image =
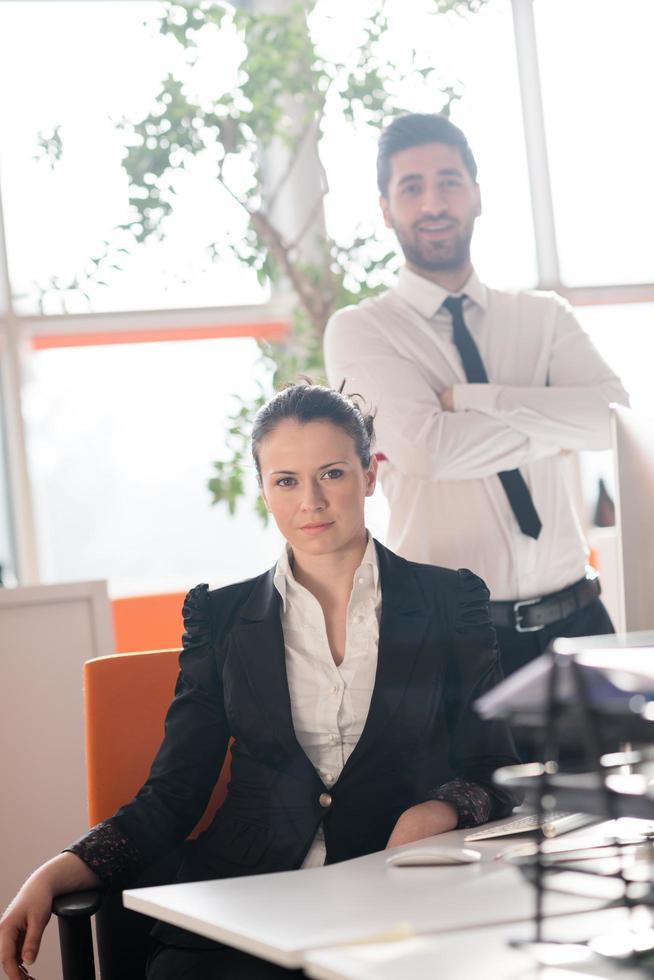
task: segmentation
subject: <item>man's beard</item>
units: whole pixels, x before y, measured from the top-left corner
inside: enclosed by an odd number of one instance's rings
[[[466,267],[470,260],[470,246],[472,235],[472,229],[466,234],[460,235],[448,242],[440,242],[417,244],[414,239],[410,239],[393,226],[399,243],[407,262],[411,266],[428,272],[449,271],[457,270]]]

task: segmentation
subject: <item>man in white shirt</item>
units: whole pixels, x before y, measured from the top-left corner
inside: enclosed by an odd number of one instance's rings
[[[611,622],[599,597],[599,581],[586,572],[587,547],[574,505],[570,454],[580,449],[603,449],[609,446],[609,403],[629,401],[619,380],[596,351],[568,304],[553,293],[496,291],[479,282],[470,261],[470,241],[481,204],[475,160],[463,133],[443,116],[414,114],[397,117],[381,134],[378,159],[379,199],[387,226],[394,229],[406,260],[395,289],[334,314],[325,334],[325,358],[330,383],[361,394],[375,410],[381,482],[390,505],[389,546],[407,559],[475,570],[489,585],[505,673],[510,673],[543,651],[552,637],[612,633]]]

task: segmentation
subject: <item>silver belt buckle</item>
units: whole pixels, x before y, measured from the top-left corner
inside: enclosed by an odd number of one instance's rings
[[[529,606],[537,604],[542,600],[538,598],[534,598],[536,599],[516,601],[513,605],[513,610],[515,621],[515,628],[518,633],[528,633],[540,631],[544,628],[545,624],[542,624],[530,627],[522,625],[522,619],[520,611],[520,607]]]

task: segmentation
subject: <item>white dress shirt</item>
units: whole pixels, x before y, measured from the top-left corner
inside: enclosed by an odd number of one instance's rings
[[[472,569],[487,582],[493,600],[514,600],[545,595],[570,585],[584,575],[587,548],[575,509],[568,450],[605,449],[610,445],[608,403],[628,403],[628,397],[619,380],[596,351],[566,302],[553,293],[496,291],[483,285],[474,273],[462,289],[464,319],[477,344],[489,378],[489,384],[468,384],[452,335],[452,316],[441,306],[449,292],[404,268],[394,289],[335,313],[325,334],[325,360],[330,383],[337,388],[345,378],[346,390],[361,393],[376,413],[377,449],[387,457],[380,465],[380,480],[390,506],[388,547],[410,560]],[[528,485],[543,526],[537,541],[521,533],[497,473],[519,467]],[[455,412],[442,411],[438,394],[452,386]]]
[[[282,599],[282,625],[285,644],[286,666],[293,720],[296,738],[327,789],[335,783],[361,735],[368,715],[376,673],[381,599],[377,554],[372,537],[368,534],[368,544],[360,566],[355,573],[347,614],[345,654],[339,667],[335,664],[330,650],[323,612],[318,600],[294,578],[287,547],[277,563],[273,581]],[[324,864],[326,853],[323,830],[321,825],[301,867],[315,867]]]

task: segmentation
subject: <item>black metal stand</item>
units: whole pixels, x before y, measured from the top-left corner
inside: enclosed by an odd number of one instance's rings
[[[513,941],[510,945],[522,947],[535,944],[562,945],[556,941],[544,939],[544,911],[547,877],[560,871],[571,871],[570,866],[553,866],[547,860],[544,843],[547,838],[543,829],[548,812],[557,806],[557,786],[553,777],[559,772],[558,763],[561,744],[561,725],[569,719],[570,706],[562,704],[558,697],[563,663],[570,670],[577,701],[577,722],[584,745],[589,770],[595,773],[601,801],[600,814],[607,820],[616,821],[620,815],[618,802],[620,797],[607,786],[606,773],[602,763],[603,752],[599,714],[592,704],[584,671],[573,654],[563,657],[550,648],[551,661],[542,742],[543,761],[538,778],[538,791],[536,809],[539,820],[539,828],[534,859],[532,879],[535,889],[534,924],[534,939]],[[616,832],[609,844],[618,856],[618,868],[615,874],[603,875],[622,881],[622,897],[609,905],[624,907],[631,913],[636,905],[643,905],[642,893],[632,897],[630,882],[625,873],[625,848],[629,845]],[[633,956],[643,965],[643,956],[651,950],[639,948],[636,956],[637,945],[635,941]],[[598,875],[596,870],[582,869],[581,874]]]

